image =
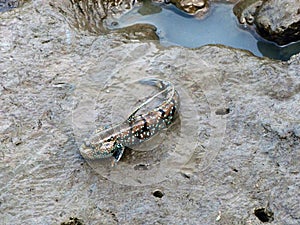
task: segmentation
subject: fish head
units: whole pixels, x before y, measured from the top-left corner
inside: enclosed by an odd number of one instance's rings
[[[95,159],[107,158],[113,156],[113,155],[116,150],[117,142],[116,138],[111,137],[99,140],[98,138],[93,138],[84,141],[80,148],[80,152],[82,156],[86,159],[94,160]]]

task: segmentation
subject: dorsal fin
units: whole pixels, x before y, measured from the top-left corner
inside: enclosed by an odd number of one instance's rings
[[[142,108],[146,105],[150,103],[152,101],[157,97],[167,91],[167,88],[163,90],[153,96],[140,105],[129,115],[127,120],[128,122],[132,122],[134,118],[133,118],[136,113]]]

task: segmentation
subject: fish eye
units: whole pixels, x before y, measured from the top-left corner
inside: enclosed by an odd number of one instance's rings
[[[106,143],[104,143],[105,148],[106,147],[110,147],[112,145],[108,142]]]
[[[84,142],[83,140],[83,144],[87,147],[91,147],[91,143],[87,140],[85,140]]]

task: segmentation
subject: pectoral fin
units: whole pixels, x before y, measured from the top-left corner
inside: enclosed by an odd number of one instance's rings
[[[113,158],[112,166],[116,166],[115,165],[121,158],[124,152],[125,146],[119,143],[118,142],[115,146],[115,150],[113,154],[114,160]]]

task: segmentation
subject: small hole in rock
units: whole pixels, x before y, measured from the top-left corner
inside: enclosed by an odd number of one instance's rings
[[[255,209],[254,212],[255,216],[262,222],[270,222],[274,220],[274,216],[273,218],[274,213],[271,211],[265,208],[257,208],[259,209]]]
[[[142,164],[138,164],[134,166],[134,170],[148,170],[148,166],[150,165]]]
[[[222,109],[217,109],[215,112],[216,115],[225,115],[230,113],[230,109],[228,108],[220,108]]]
[[[159,190],[155,190],[153,193],[153,196],[158,198],[162,198],[164,195],[164,193],[163,192]]]
[[[233,170],[234,172],[238,172],[238,171],[235,167]]]
[[[192,177],[188,174],[186,173],[181,173],[181,175],[185,178],[190,179]]]

